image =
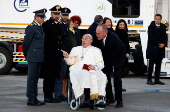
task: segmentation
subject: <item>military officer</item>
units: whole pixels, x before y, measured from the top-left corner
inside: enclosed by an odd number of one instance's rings
[[[69,30],[69,25],[67,23],[68,17],[69,19],[69,13],[70,15],[71,11],[70,9],[65,7],[66,8],[62,8],[61,13],[61,21],[60,19],[61,25],[60,23],[61,31],[61,49],[68,52],[68,46]],[[67,65],[64,60],[64,58],[62,55],[61,64],[61,71],[62,79],[56,79],[55,83],[55,87],[54,92],[55,97],[59,97],[62,101],[66,100],[66,99],[62,92],[63,87],[62,87],[64,76],[65,78],[66,68],[67,70]],[[65,83],[67,83],[66,81]]]
[[[44,63],[42,67],[41,74],[41,76],[40,77],[44,79],[43,83],[44,101],[44,102],[49,103],[58,103],[62,101],[57,97],[54,98],[53,95],[55,84],[55,79],[61,79],[61,73],[60,75],[61,67],[61,54],[62,56],[60,49],[61,51],[61,42],[60,44],[61,32],[60,25],[61,23],[57,20],[59,20],[61,11],[61,7],[58,5],[56,5],[50,9],[51,13],[51,18],[50,16],[49,20],[45,21],[42,26],[43,26],[44,31],[45,35],[44,40]]]
[[[46,104],[42,102],[40,102],[37,98],[37,93],[38,95],[37,89],[37,85],[40,72],[41,67],[44,60],[44,36],[43,29],[41,25],[44,22],[45,18],[45,14],[47,11],[46,9],[43,9],[39,10],[32,12],[35,13],[34,21],[29,25],[27,26],[25,30],[25,34],[26,34],[23,41],[23,51],[24,55],[28,62],[28,68],[27,85],[27,90],[26,95],[28,98],[27,105],[40,106]]]

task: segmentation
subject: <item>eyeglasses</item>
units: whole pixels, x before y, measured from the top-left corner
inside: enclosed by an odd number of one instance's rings
[[[78,24],[79,26],[79,23],[72,22],[75,24]]]

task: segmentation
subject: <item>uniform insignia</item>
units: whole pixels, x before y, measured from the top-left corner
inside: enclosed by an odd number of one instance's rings
[[[58,12],[58,9],[60,9],[60,6],[57,6],[56,8]]]
[[[65,9],[65,12],[67,12],[67,9]]]

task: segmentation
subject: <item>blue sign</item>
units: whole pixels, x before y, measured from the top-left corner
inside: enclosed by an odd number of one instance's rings
[[[143,25],[143,20],[135,20],[135,25]]]
[[[19,5],[20,6],[28,6],[28,0],[20,0]]]
[[[128,24],[131,25],[133,25],[133,20],[128,20]]]
[[[26,11],[29,7],[28,6],[28,0],[14,0],[14,7],[18,12],[22,12]]]
[[[146,32],[146,30],[139,30],[139,32]]]
[[[160,92],[170,92],[170,90],[165,90],[153,89],[147,89],[149,90],[145,90],[147,91]]]

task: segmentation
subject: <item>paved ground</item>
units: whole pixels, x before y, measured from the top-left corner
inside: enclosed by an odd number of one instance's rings
[[[103,111],[106,112],[148,112],[161,111],[170,112],[170,79],[162,79],[160,80],[166,83],[166,85],[146,85],[146,76],[136,76],[132,75],[122,79],[123,81],[123,88],[128,89],[126,90],[128,91],[123,93],[123,99],[124,107],[119,109],[115,108],[115,104],[105,107],[107,108]],[[47,102],[45,106],[35,107],[26,105],[27,99],[25,95],[26,89],[26,82],[27,76],[22,74],[15,71],[14,71],[5,76],[0,76],[0,112],[67,112],[72,110],[68,107],[66,102],[62,102],[57,104],[47,104]],[[42,101],[43,99],[42,82],[41,78],[38,85],[39,87],[39,94],[38,99]],[[166,90],[163,92],[161,92],[145,91],[149,89],[153,89]],[[76,111],[86,112],[91,111],[90,109],[86,108],[81,108]],[[95,109],[94,108],[93,112],[97,112],[99,110]],[[9,75],[13,75],[14,76],[9,76]]]

